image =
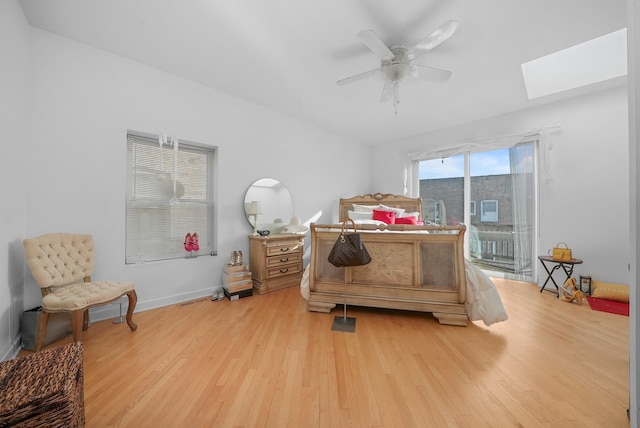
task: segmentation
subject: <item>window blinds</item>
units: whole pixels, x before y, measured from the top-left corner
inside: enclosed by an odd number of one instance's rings
[[[159,144],[158,137],[130,132],[127,136],[127,185],[126,208],[126,248],[125,255],[127,264],[177,258],[192,255],[212,254],[216,251],[214,243],[214,194],[213,171],[215,148],[203,147],[187,142],[180,141],[178,151],[166,144]],[[187,233],[198,233],[200,250],[193,254],[186,252],[184,248],[184,238]],[[170,202],[174,196],[174,189],[178,203],[174,205]]]

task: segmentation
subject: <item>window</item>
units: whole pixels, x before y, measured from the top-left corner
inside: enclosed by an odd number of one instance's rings
[[[498,200],[481,200],[481,222],[498,222]]]
[[[434,205],[434,223],[439,224],[441,224],[442,219],[441,214],[441,209],[442,207],[440,202],[438,200]]]
[[[215,218],[214,211],[216,148],[179,140],[177,144],[160,144],[157,136],[139,133],[129,132],[127,136],[127,185],[126,208],[126,239],[125,260],[127,264],[178,258],[188,255],[184,248],[184,238],[187,233],[198,233],[200,249],[196,255],[216,255]]]
[[[476,265],[491,275],[525,281],[534,282],[537,215],[536,203],[537,185],[536,158],[537,135],[521,137],[523,141],[509,148],[498,148],[491,150],[476,150],[452,155],[429,152],[415,154],[419,194],[423,202],[423,218],[430,223],[435,218],[434,201],[438,204],[437,212],[442,225],[455,225],[461,222],[468,226],[465,235],[465,255]]]

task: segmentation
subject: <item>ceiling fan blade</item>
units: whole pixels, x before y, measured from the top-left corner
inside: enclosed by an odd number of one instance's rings
[[[364,79],[370,76],[381,72],[381,69],[374,69],[368,71],[351,76],[337,81],[336,83],[341,86],[347,84]]]
[[[437,82],[442,82],[447,81],[451,77],[452,73],[451,71],[439,69],[431,67],[414,64],[412,64],[410,68],[410,75],[413,77],[427,80]]]
[[[365,45],[382,59],[392,59],[394,55],[389,48],[376,34],[373,30],[362,30],[356,35],[361,41]]]
[[[393,98],[394,92],[394,84],[396,83],[389,80],[385,80],[384,86],[381,94],[380,103],[388,101]]]
[[[417,44],[413,50],[430,50],[434,48],[442,43],[448,39],[454,34],[458,27],[459,23],[456,21],[449,20],[444,23],[428,36]]]

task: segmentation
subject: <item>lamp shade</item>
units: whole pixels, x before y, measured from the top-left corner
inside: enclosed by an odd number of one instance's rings
[[[252,215],[256,215],[261,213],[261,205],[259,201],[251,201],[251,202],[248,207],[247,214]]]

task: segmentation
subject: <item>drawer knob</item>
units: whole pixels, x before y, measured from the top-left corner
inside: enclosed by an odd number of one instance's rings
[[[289,251],[289,247],[285,247],[287,248],[280,248],[281,253],[282,252],[286,252]]]
[[[280,262],[284,263],[290,260],[287,258],[283,258],[279,260],[281,261]]]
[[[281,268],[280,273],[284,273],[288,272],[289,269],[287,268],[283,269],[282,270]]]

